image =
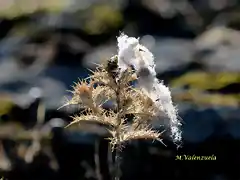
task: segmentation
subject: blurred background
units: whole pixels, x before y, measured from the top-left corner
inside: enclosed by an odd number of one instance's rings
[[[78,109],[71,107],[57,110],[64,102],[64,97],[71,96],[66,90],[71,88],[72,83],[78,78],[86,78],[90,72],[86,69],[95,69],[95,64],[117,53],[116,38],[121,31],[130,36],[141,37],[141,43],[150,49],[155,56],[158,76],[172,89],[174,103],[178,106],[180,115],[184,122],[183,129],[183,147],[177,148],[167,137],[163,140],[167,147],[161,144],[144,141],[136,141],[128,145],[122,154],[122,179],[168,180],[172,179],[227,180],[240,180],[240,93],[240,2],[236,0],[103,0],[0,0],[0,175],[10,180],[16,179],[29,180],[53,180],[68,179],[74,180],[91,179],[106,180],[110,179],[112,163],[107,143],[104,139],[104,129],[96,125],[86,125],[82,128],[63,129],[71,120],[70,116],[76,113]],[[204,156],[216,156],[216,161],[175,161],[175,156],[180,154]]]

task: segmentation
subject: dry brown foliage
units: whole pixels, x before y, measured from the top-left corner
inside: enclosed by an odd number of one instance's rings
[[[161,141],[160,133],[151,128],[151,121],[158,111],[151,99],[147,96],[139,89],[135,88],[129,84],[138,78],[133,70],[129,68],[119,77],[117,62],[117,56],[114,56],[109,60],[98,66],[87,79],[81,80],[75,83],[71,92],[73,96],[64,106],[74,104],[79,105],[87,109],[83,114],[77,115],[73,117],[73,121],[67,126],[71,126],[77,124],[81,126],[81,123],[86,122],[95,122],[99,124],[105,125],[109,132],[110,145],[112,145],[112,149],[117,148],[119,149],[127,142],[138,139],[148,139]],[[110,100],[113,102],[113,110],[107,110],[103,108],[103,104]],[[127,121],[126,116],[130,114],[134,116],[131,122]]]

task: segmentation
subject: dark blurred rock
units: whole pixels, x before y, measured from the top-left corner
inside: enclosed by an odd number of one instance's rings
[[[217,112],[212,109],[200,110],[202,111],[192,109],[185,112],[184,113],[181,117],[182,118],[184,122],[183,127],[183,137],[186,141],[195,142],[202,142],[213,134],[216,123],[219,123],[222,119],[221,120],[221,116],[218,115]]]
[[[221,88],[217,89],[209,89],[207,90],[209,93],[213,93],[228,94],[236,94],[240,93],[240,82],[238,83],[237,81],[236,83],[232,83],[225,86]]]

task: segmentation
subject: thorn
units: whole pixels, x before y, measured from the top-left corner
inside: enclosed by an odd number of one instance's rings
[[[63,105],[56,109],[59,110],[71,104],[67,103]]]
[[[159,138],[156,140],[160,142],[166,147],[168,146]]]
[[[86,69],[91,72],[93,74],[95,71],[88,68]]]
[[[70,93],[74,94],[74,91],[70,90],[66,90],[66,92],[70,92]]]
[[[177,147],[176,148],[177,150],[182,147],[180,143],[179,145],[175,143],[174,143]]]
[[[186,124],[186,123],[178,114],[178,118],[180,121],[181,122],[184,124]]]
[[[77,82],[73,82],[73,83],[76,87],[78,84]],[[72,86],[73,88],[75,87],[73,86]]]
[[[94,62],[91,62],[92,64],[97,66],[101,66],[102,65]]]
[[[161,135],[165,132],[166,132],[166,130],[162,130],[164,131],[160,132],[160,136]],[[162,124],[162,126],[163,126],[163,125]]]
[[[87,77],[86,76],[85,80],[91,79],[91,76]]]
[[[72,124],[73,123],[71,123],[67,125],[63,128],[65,129],[69,128]]]

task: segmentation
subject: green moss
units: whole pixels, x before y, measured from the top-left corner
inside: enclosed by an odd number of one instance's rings
[[[233,83],[240,82],[240,73],[235,72],[227,72],[209,73],[201,71],[196,71],[194,72],[190,72],[179,77],[171,81],[170,84],[173,87],[181,87],[185,85],[187,85],[191,88],[195,88],[200,90],[211,89],[218,89],[223,87],[229,84]]]
[[[8,114],[11,109],[14,105],[12,101],[10,101],[12,100],[7,98],[1,97],[0,98],[0,115],[7,114]]]
[[[85,25],[84,26],[84,30],[90,34],[100,34],[108,30],[108,29],[117,28],[118,28],[121,23],[123,22],[123,18],[120,12],[112,7],[108,5],[95,5],[97,6],[93,6],[90,10],[90,14],[86,21]]]
[[[14,1],[14,3],[9,2],[9,4],[7,0],[4,0],[3,3],[0,3],[1,8],[0,11],[0,16],[2,17],[11,18],[9,19],[19,16],[33,13],[40,10],[44,10],[50,12],[58,12],[62,11],[68,2],[67,0],[60,0],[62,1],[56,0],[20,0]]]
[[[175,101],[190,102],[201,105],[211,105],[216,106],[214,105],[225,106],[238,107],[238,105],[240,102],[240,96],[238,95],[230,95],[214,94],[203,94],[200,92],[196,92],[188,91],[190,92],[185,92],[173,95],[174,102]]]

